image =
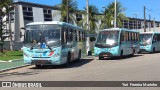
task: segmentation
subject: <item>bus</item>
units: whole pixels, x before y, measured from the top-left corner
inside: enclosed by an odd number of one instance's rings
[[[139,32],[138,32],[134,30],[129,30],[121,28],[112,28],[108,29],[100,30],[98,34],[94,49],[94,55],[99,57],[100,60],[105,58],[108,57],[122,56],[127,55],[134,55],[134,54],[139,52],[140,45],[139,42]]]
[[[35,65],[36,67],[40,67],[43,65],[57,65],[68,64],[73,61],[76,60],[80,60],[83,47],[83,43],[85,36],[84,30],[82,28],[63,22],[55,21],[51,21],[49,22],[35,22],[27,24],[25,28],[24,43],[23,47],[23,51],[24,63],[29,64]]]
[[[160,51],[160,32],[144,32],[140,33],[140,53],[146,52],[153,53],[157,51]]]

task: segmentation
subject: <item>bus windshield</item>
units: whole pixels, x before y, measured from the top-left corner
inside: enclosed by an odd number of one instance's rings
[[[140,34],[140,44],[143,45],[148,45],[152,43],[152,34]]]
[[[32,47],[34,43],[35,45],[35,46],[37,49],[39,45],[43,42],[44,42],[51,47],[54,45],[54,46],[60,44],[60,31],[61,27],[58,25],[28,25],[26,28],[24,43],[24,45],[28,47]]]
[[[100,44],[106,46],[113,46],[118,45],[119,33],[119,31],[103,31],[101,32],[100,32],[97,38],[97,40],[96,44]]]

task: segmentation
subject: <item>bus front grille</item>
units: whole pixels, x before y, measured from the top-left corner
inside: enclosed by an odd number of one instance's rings
[[[107,56],[105,57],[113,56],[113,54],[109,52],[102,52],[98,55],[101,56]]]

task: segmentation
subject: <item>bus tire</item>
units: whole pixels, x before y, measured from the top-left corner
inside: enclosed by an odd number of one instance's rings
[[[100,57],[99,55],[99,60],[103,60],[104,58],[105,57]]]
[[[121,50],[120,57],[124,56],[123,55],[123,50]]]
[[[67,60],[66,65],[69,65],[71,61],[71,53],[69,52],[67,56]]]
[[[81,57],[81,50],[79,50],[78,58],[77,61],[80,61]]]
[[[40,65],[35,65],[37,69],[38,68],[42,68],[42,66]]]
[[[153,49],[153,53],[155,53],[155,46]]]
[[[133,49],[132,54],[133,57],[135,53],[135,49]]]

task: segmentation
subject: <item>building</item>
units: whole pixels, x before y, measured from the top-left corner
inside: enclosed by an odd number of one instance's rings
[[[19,1],[18,0],[14,2],[14,9],[10,14],[11,20],[11,28],[12,32],[13,44],[15,50],[19,50],[22,46],[24,37],[24,30],[20,29],[23,27],[25,27],[26,24],[32,22],[52,21],[60,21],[61,17],[61,12],[57,7],[45,5],[33,3],[21,1]],[[144,27],[144,23],[143,19],[128,18],[130,19],[126,20],[122,20],[124,29],[125,28],[134,29],[143,29]],[[84,15],[76,13],[74,16],[78,22],[84,18]],[[9,25],[6,21],[6,28],[5,35],[8,36],[9,36]],[[153,21],[151,21],[147,20],[147,24],[146,27],[153,27]],[[160,22],[156,21],[155,22],[156,27],[158,27],[160,26]],[[97,23],[98,27],[99,26],[101,22],[100,19]],[[10,38],[6,38],[5,42],[6,41],[10,41]],[[5,44],[6,48],[10,47],[9,46],[9,44]],[[76,24],[75,22],[72,23]]]
[[[132,18],[128,17],[128,20],[122,20],[123,29],[124,28],[133,29],[142,30],[143,32],[144,28],[144,19],[134,18]],[[157,28],[159,28],[160,31],[160,21],[146,20],[146,31],[152,31],[154,27]]]

